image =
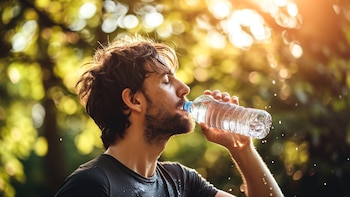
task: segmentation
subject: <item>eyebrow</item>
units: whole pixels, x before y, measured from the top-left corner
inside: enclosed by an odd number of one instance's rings
[[[168,70],[164,70],[164,72],[160,73],[160,75],[161,77],[166,75],[173,76],[174,76],[174,74],[169,68]]]

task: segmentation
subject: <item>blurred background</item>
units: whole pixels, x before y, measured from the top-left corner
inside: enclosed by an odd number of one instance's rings
[[[138,33],[174,46],[179,56],[180,67],[177,76],[191,87],[190,99],[197,97],[205,89],[218,89],[240,97],[240,105],[268,110],[273,116],[273,127],[266,139],[253,141],[287,197],[317,196],[350,197],[350,191],[350,4],[348,0],[140,0],[0,0],[0,196],[8,197],[19,196],[33,197],[52,196],[63,181],[78,165],[102,153],[103,149],[99,136],[100,132],[79,104],[74,87],[84,63],[90,60],[96,48],[124,34]],[[180,162],[197,170],[216,186],[238,196],[245,196],[240,190],[242,181],[226,150],[205,140],[197,128],[192,134],[172,138],[160,159]]]

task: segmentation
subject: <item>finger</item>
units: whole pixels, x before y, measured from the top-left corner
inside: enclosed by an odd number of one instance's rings
[[[212,91],[212,96],[216,99],[221,99],[222,96],[220,91],[219,90],[216,90]]]
[[[209,90],[205,90],[204,93],[205,94],[210,95],[214,98],[217,99],[221,99],[222,97],[221,92],[218,90],[212,90],[214,91]]]
[[[226,102],[230,102],[231,100],[230,94],[227,92],[223,92],[221,93],[222,97],[221,99]]]
[[[206,135],[209,131],[210,127],[204,123],[199,123],[199,124],[201,128],[201,131],[204,132],[202,133]]]
[[[238,99],[233,99],[231,98],[229,93],[227,92],[222,92],[218,90],[212,90],[214,91],[209,90],[205,90],[204,93],[204,94],[211,95],[216,99],[218,100],[222,100],[226,102],[231,102],[236,103],[236,100]]]
[[[231,102],[235,104],[239,105],[239,97],[237,96],[232,96],[231,98]]]
[[[212,91],[210,90],[204,90],[204,94],[212,95]]]
[[[216,135],[213,129],[207,125],[203,123],[200,123],[201,130],[204,135],[207,139],[208,140],[213,142],[215,141],[215,137]]]

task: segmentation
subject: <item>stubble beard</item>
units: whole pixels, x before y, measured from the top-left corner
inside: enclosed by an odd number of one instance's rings
[[[152,144],[164,143],[166,141],[172,136],[181,134],[188,133],[194,130],[195,123],[193,119],[190,117],[189,113],[177,113],[173,115],[168,111],[166,111],[166,108],[159,105],[155,111],[155,105],[151,104],[153,103],[148,103],[148,106],[145,117],[146,126],[145,133],[145,139],[147,143]],[[182,105],[184,103],[179,101],[178,105]],[[153,113],[150,112],[153,111]]]

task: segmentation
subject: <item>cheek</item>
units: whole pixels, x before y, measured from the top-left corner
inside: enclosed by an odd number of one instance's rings
[[[171,105],[171,104],[176,102],[176,94],[175,96],[172,92],[166,91],[158,91],[152,96],[153,98],[153,100],[152,100],[154,104],[159,105],[165,104],[167,105]]]
[[[147,113],[158,116],[162,116],[167,115],[171,113],[170,111],[171,111],[170,109],[172,105],[169,100],[169,99],[165,97],[159,96],[158,98],[153,100],[152,103],[148,104]]]

